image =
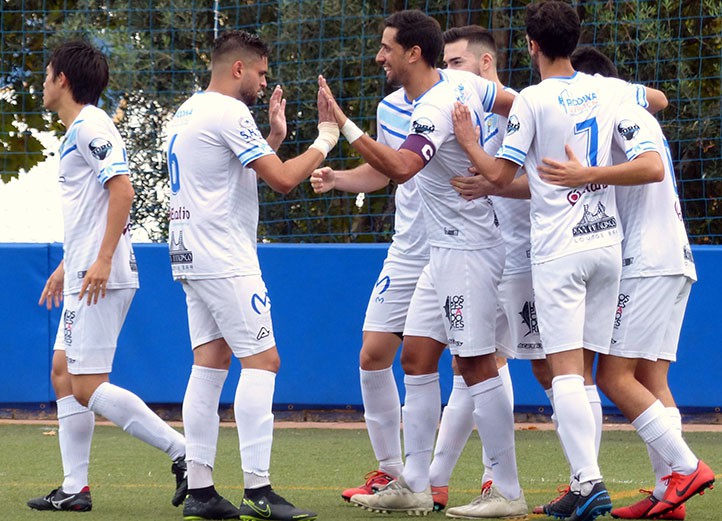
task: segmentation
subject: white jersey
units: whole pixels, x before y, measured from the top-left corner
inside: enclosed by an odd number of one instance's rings
[[[469,107],[476,124],[481,125],[484,112],[490,112],[496,98],[496,85],[469,72],[453,70],[438,70],[441,80],[414,102],[410,138],[421,135],[426,141],[419,151],[429,162],[415,175],[423,204],[425,221],[430,245],[444,248],[465,250],[491,248],[503,243],[490,199],[486,197],[471,201],[464,200],[451,186],[451,178],[459,176],[470,176],[470,160],[455,138],[452,117],[454,102],[460,101]]]
[[[59,179],[61,190],[64,225],[64,294],[69,295],[79,292],[87,270],[96,261],[105,232],[108,218],[109,192],[105,188],[105,183],[112,177],[129,174],[125,145],[113,122],[103,110],[87,104],[80,112],[66,133],[60,149]],[[139,287],[137,269],[130,236],[130,225],[128,220],[112,258],[112,267],[106,288],[111,289],[126,289]]]
[[[628,90],[615,88],[603,78],[576,72],[573,76],[548,78],[536,85],[525,88],[516,98],[509,116],[504,142],[497,155],[525,167],[532,195],[531,204],[531,258],[533,263],[540,263],[574,253],[621,243],[622,231],[617,212],[613,186],[594,184],[570,188],[548,184],[541,180],[537,168],[545,157],[566,162],[565,145],[569,144],[583,165],[606,166],[611,164],[611,144],[614,125],[614,113],[627,94]]]
[[[260,157],[274,153],[259,131],[247,106],[237,99],[214,92],[201,92],[193,95],[177,110],[167,129],[168,142],[167,151],[171,185],[169,242],[172,271],[175,279],[206,279],[261,274],[256,250],[258,217],[258,198],[256,173],[247,165]]]
[[[529,216],[530,210],[530,201],[526,199],[514,199],[503,197],[492,196],[493,207],[499,221],[499,227],[504,241],[506,252],[504,274],[524,273],[531,271],[530,254],[531,250],[530,235],[531,224]],[[508,119],[493,113],[486,113],[484,119],[482,130],[483,147],[486,153],[493,157],[498,151],[502,143]],[[517,94],[513,89],[506,88],[510,93]],[[517,176],[524,174],[521,169],[517,172]]]
[[[661,155],[665,171],[662,182],[631,186],[617,186],[616,198],[622,224],[624,228],[622,279],[641,277],[673,275],[684,275],[696,281],[696,270],[683,219],[676,184],[673,164],[668,144],[656,119],[646,111],[634,105],[629,104],[617,112],[615,143],[612,153],[615,164],[632,160],[644,152],[655,151]]]
[[[389,254],[399,253],[409,257],[422,258],[429,258],[429,249],[420,198],[418,194],[415,177],[402,184],[397,185],[395,193],[395,202],[394,233],[389,250]],[[377,141],[396,149],[403,143],[409,132],[413,108],[412,103],[407,98],[403,89],[398,89],[384,98],[379,104],[377,110]]]

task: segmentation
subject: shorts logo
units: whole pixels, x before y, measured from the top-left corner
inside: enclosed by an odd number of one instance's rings
[[[72,330],[74,322],[76,315],[76,311],[66,310],[63,315],[64,333],[63,332],[64,340],[64,344],[68,346],[72,345]],[[68,359],[69,364],[71,359]]]
[[[622,266],[624,267],[631,266],[634,262],[634,257],[627,257],[629,258],[624,258],[622,261]]]
[[[620,326],[624,309],[630,300],[630,296],[620,293],[618,297],[618,302],[617,309],[615,315],[615,319],[614,328],[618,329]]]
[[[89,148],[91,152],[92,156],[101,161],[105,159],[109,154],[112,150],[113,146],[109,141],[103,138],[94,138],[89,144]]]
[[[447,298],[444,307],[445,315],[450,324],[450,329],[457,330],[464,330],[463,311],[464,298],[462,294],[456,296],[447,296]]]
[[[527,326],[528,332],[524,335],[525,337],[531,334],[537,334],[539,333],[537,317],[534,301],[526,301],[522,309],[519,314],[522,318],[522,322]]]
[[[256,338],[258,340],[260,340],[269,336],[270,336],[270,330],[265,327],[261,327]]]
[[[382,295],[387,291],[390,286],[391,282],[390,277],[387,275],[377,281],[374,288],[381,288],[377,295],[375,301],[378,303],[383,303],[385,299]]]
[[[270,300],[266,292],[262,298],[257,294],[253,294],[251,301],[251,305],[253,309],[259,315],[263,312],[259,308],[260,305],[263,311],[267,310],[270,306]]]
[[[606,207],[599,201],[595,214],[589,211],[589,205],[584,204],[584,213],[582,218],[572,230],[573,237],[595,233],[617,228],[616,218],[613,216],[609,216],[605,213]]]
[[[435,126],[432,121],[427,118],[421,118],[412,122],[412,129],[415,134],[432,134],[435,130]]]

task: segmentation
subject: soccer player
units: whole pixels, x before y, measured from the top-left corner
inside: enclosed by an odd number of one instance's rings
[[[174,279],[181,281],[185,292],[194,362],[183,403],[183,420],[188,443],[187,457],[189,489],[183,516],[195,519],[221,519],[242,517],[247,520],[314,520],[317,514],[295,507],[271,489],[269,473],[273,428],[272,404],[276,374],[280,365],[270,313],[271,303],[262,277],[256,250],[258,215],[257,176],[278,192],[287,193],[312,173],[336,142],[339,134],[328,102],[319,90],[319,137],[302,155],[282,162],[274,151],[286,134],[269,136],[268,142],[259,131],[249,110],[266,84],[269,48],[257,36],[241,31],[228,31],[217,38],[211,56],[211,80],[205,91],[194,94],[179,107],[167,128],[167,150],[171,189],[170,258]],[[242,367],[234,402],[245,488],[240,510],[216,492],[212,477],[219,427],[218,404],[232,355],[239,359]]]
[[[102,415],[135,437],[165,452],[173,461],[172,470],[176,477],[176,491],[171,502],[177,507],[185,498],[185,441],[182,435],[162,421],[138,396],[109,382],[118,336],[138,285],[137,269],[130,238],[129,216],[134,194],[129,178],[125,145],[108,115],[96,106],[109,78],[107,58],[84,40],[63,43],[53,51],[46,69],[43,94],[44,107],[56,113],[67,130],[60,151],[60,180],[64,222],[64,259],[47,281],[39,300],[49,308],[63,306],[54,352],[51,377],[58,404],[59,440],[65,477],[62,485],[46,496],[27,501],[32,509],[88,511],[92,506],[87,474],[95,413]]]
[[[499,303],[496,326],[497,350],[509,357],[532,360],[535,375],[540,371],[547,372],[538,331],[531,279],[531,268],[529,260],[530,236],[528,189],[514,195],[523,198],[491,197],[506,249],[505,265],[499,288]],[[499,89],[505,89],[498,77],[497,68],[498,61],[496,44],[491,33],[482,27],[473,25],[450,29],[444,33],[444,61],[449,69],[472,72],[496,84]],[[492,156],[500,146],[507,119],[492,113],[486,113],[481,128],[481,136],[484,148]],[[486,195],[475,189],[476,184],[483,176],[459,176],[452,179],[452,185],[465,199],[472,200]],[[469,401],[458,401],[458,422],[447,435],[467,439],[473,428],[473,420],[470,414],[463,414],[461,410],[473,406]],[[437,467],[437,460],[442,461],[449,456],[439,452],[438,443],[432,466],[432,484],[436,483],[438,473],[448,469],[449,474],[442,477],[448,480],[459,455],[449,464]],[[488,458],[484,457],[485,470],[482,478],[483,488],[487,494],[494,475]],[[471,505],[453,508],[450,514],[463,514],[474,510]],[[500,376],[504,370],[509,374],[505,358],[497,357]],[[444,434],[442,421],[439,438]],[[513,406],[513,394],[509,395]]]
[[[468,170],[469,161],[454,139],[451,118],[454,100],[462,99],[471,105],[480,122],[483,112],[495,110],[504,113],[513,99],[511,94],[497,91],[495,84],[461,71],[438,71],[434,65],[444,45],[438,22],[418,10],[398,12],[386,19],[377,61],[386,71],[387,81],[400,83],[414,106],[410,132],[398,150],[376,142],[362,132],[334,105],[336,118],[346,138],[376,170],[398,182],[404,182],[416,176],[430,248],[430,261],[421,274],[408,311],[404,336],[414,336],[437,327],[438,313],[442,311],[449,346],[473,398],[476,424],[490,459],[495,465],[495,492],[477,508],[488,518],[527,514],[527,507],[518,480],[514,448],[513,413],[496,366],[494,330],[497,288],[503,265],[503,246],[490,202],[465,202],[451,187],[450,178]],[[405,371],[406,401],[403,410],[406,463],[401,476],[372,495],[354,495],[350,501],[370,510],[424,513],[432,509],[429,479],[429,467],[440,410],[438,360],[446,345],[438,343],[432,348],[410,350],[405,344],[402,351],[402,365]],[[322,80],[327,95],[332,99],[330,91]],[[499,495],[507,500],[498,502]]]
[[[411,298],[422,270],[429,260],[429,251],[420,200],[414,178],[396,187],[395,204],[394,235],[381,271],[370,297],[363,326],[363,340],[359,360],[360,379],[366,426],[379,467],[376,471],[369,472],[363,485],[342,491],[342,498],[348,502],[355,494],[370,494],[400,476],[403,469],[401,442],[401,408],[399,395],[392,369],[393,362],[402,340],[411,346],[430,341],[425,337],[403,337],[404,327]],[[310,178],[315,193],[323,193],[333,189],[356,193],[375,191],[387,186],[390,180],[366,162],[352,170],[336,171],[326,167],[316,170]],[[402,87],[387,96],[377,106],[377,141],[397,149],[409,133],[413,108]],[[441,487],[431,487],[435,510],[442,510],[448,502],[448,481]],[[431,338],[432,345],[446,342],[445,331],[440,331],[436,338]],[[443,320],[439,311],[438,321]]]
[[[575,190],[564,189],[542,182],[537,168],[543,157],[565,158],[564,144],[569,142],[586,163],[604,165],[609,164],[614,110],[619,105],[621,93],[614,89],[602,89],[598,79],[573,71],[569,58],[577,43],[580,32],[579,18],[573,8],[564,2],[551,1],[528,5],[526,13],[527,42],[532,61],[541,73],[542,83],[523,90],[516,99],[508,120],[505,138],[495,160],[484,153],[475,141],[469,110],[458,104],[454,113],[455,127],[464,123],[468,135],[457,137],[479,172],[496,186],[504,186],[512,182],[520,165],[525,167],[531,192],[532,277],[542,344],[552,373],[553,404],[558,424],[558,433],[572,469],[571,493],[567,496],[570,507],[566,513],[570,519],[587,521],[611,510],[611,501],[602,480],[595,447],[595,420],[584,386],[585,350],[608,353],[614,318],[614,306],[621,263],[621,234],[612,187],[594,185]]]
[[[696,272],[680,209],[670,151],[662,131],[655,118],[634,104],[618,112],[616,119],[615,145],[612,151],[617,170],[598,167],[584,168],[572,154],[568,162],[545,161],[546,165],[540,168],[543,180],[558,185],[572,187],[593,183],[617,185],[616,200],[625,234],[622,246],[623,261],[617,313],[610,353],[600,358],[597,376],[599,385],[631,422],[646,444],[656,475],[656,489],[634,505],[612,509],[612,516],[625,519],[684,519],[686,500],[713,484],[715,475],[706,464],[695,457],[681,437],[681,418],[668,385],[667,376],[670,362],[675,360],[678,340],[691,285],[696,279]],[[616,77],[616,68],[606,56],[591,48],[580,48],[571,56],[575,68],[591,74]],[[659,176],[646,176],[635,169],[635,163],[647,153],[658,154],[663,158],[664,169]],[[621,173],[619,167],[628,167]]]

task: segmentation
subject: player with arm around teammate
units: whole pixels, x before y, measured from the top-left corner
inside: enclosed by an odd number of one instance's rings
[[[705,463],[696,458],[681,437],[681,418],[666,380],[670,362],[674,361],[685,308],[696,272],[680,209],[669,146],[656,119],[638,106],[628,104],[616,113],[614,146],[612,152],[616,170],[600,168],[584,168],[572,154],[566,164],[550,160],[541,170],[543,179],[554,184],[571,187],[592,184],[616,184],[616,200],[625,234],[622,246],[623,259],[620,290],[610,354],[600,357],[597,375],[598,384],[630,421],[645,442],[656,476],[656,489],[636,504],[612,510],[612,516],[625,519],[685,519],[685,500],[713,485],[714,474]],[[616,77],[616,68],[606,56],[591,48],[580,48],[571,56],[575,67],[588,73]],[[665,168],[659,176],[648,176],[634,166],[648,154],[660,155]]]
[[[526,514],[526,504],[518,482],[513,439],[513,414],[496,367],[494,331],[497,286],[503,265],[503,246],[490,205],[464,201],[451,187],[450,178],[468,171],[469,161],[454,140],[451,119],[453,100],[461,98],[472,104],[479,117],[486,111],[496,110],[505,113],[513,95],[497,91],[495,85],[464,71],[439,71],[433,66],[444,44],[438,23],[418,11],[402,11],[387,18],[377,59],[386,72],[388,80],[400,83],[414,104],[410,133],[398,150],[380,144],[365,135],[336,107],[336,118],[345,136],[369,164],[392,179],[402,183],[416,175],[431,250],[430,261],[420,277],[410,305],[404,335],[429,337],[430,330],[436,326],[435,318],[441,310],[445,318],[441,327],[475,403],[474,417],[490,459],[497,464],[495,481],[502,494],[509,499],[502,512],[489,510],[489,517]],[[402,365],[405,371],[406,401],[403,410],[406,463],[401,477],[372,495],[355,495],[351,501],[370,510],[420,512],[430,511],[429,465],[440,408],[438,381],[438,360],[445,346],[440,343],[434,349],[410,350],[405,344],[402,351]]]
[[[306,152],[283,163],[259,131],[248,107],[254,104],[261,89],[265,88],[269,49],[257,36],[241,31],[228,31],[217,38],[211,56],[211,80],[205,91],[196,93],[179,107],[167,128],[167,152],[171,187],[169,245],[173,278],[181,282],[185,293],[194,361],[183,404],[183,421],[188,443],[189,494],[184,507],[184,516],[189,519],[300,520],[314,520],[317,514],[295,507],[271,489],[269,471],[273,430],[272,405],[276,374],[280,365],[271,318],[271,303],[262,277],[256,250],[258,215],[257,175],[275,190],[285,194],[309,176],[339,139],[328,102],[319,94],[319,136]],[[232,356],[239,358],[242,369],[233,405],[238,432],[245,492],[239,509],[219,495],[214,486],[212,472],[215,460],[219,424],[218,405]]]
[[[118,336],[138,285],[137,269],[131,244],[129,218],[134,192],[128,176],[127,155],[123,141],[108,115],[96,106],[109,78],[107,58],[84,40],[63,43],[52,52],[47,68],[43,94],[44,106],[57,114],[67,130],[60,151],[60,180],[64,222],[64,245],[63,260],[48,280],[39,301],[49,308],[63,306],[54,352],[51,377],[58,403],[59,441],[65,476],[62,486],[43,497],[30,500],[28,504],[32,509],[86,511],[92,508],[87,474],[95,413],[102,415],[135,437],[165,452],[173,461],[172,470],[176,477],[176,491],[171,502],[177,507],[185,498],[185,441],[182,435],[162,421],[138,396],[109,382]]]

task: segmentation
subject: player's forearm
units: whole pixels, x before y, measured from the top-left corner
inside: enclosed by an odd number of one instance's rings
[[[384,176],[399,183],[403,183],[415,175],[418,171],[417,165],[411,164],[404,156],[402,152],[377,142],[367,135],[363,135],[352,143],[353,148],[358,151],[367,163]]]
[[[498,190],[502,189],[511,183],[514,179],[515,174],[518,167],[510,171],[504,167],[507,160],[498,160],[486,153],[476,142],[462,145],[472,165],[480,175],[482,175]]]
[[[266,183],[275,191],[285,194],[287,194],[310,176],[314,169],[318,167],[326,157],[321,152],[314,148],[309,148],[303,153],[280,164],[280,169],[271,176],[262,176]]]
[[[645,87],[645,89],[648,105],[647,109],[651,114],[655,114],[660,111],[664,109],[668,106],[668,100],[666,96],[662,91],[648,87]]]
[[[381,189],[385,187],[389,184],[389,178],[379,172],[368,163],[365,163],[349,170],[335,171],[335,184],[334,188],[341,191],[353,193],[360,193],[373,192]]]
[[[125,182],[120,178],[116,181],[114,177],[107,183],[114,183],[108,187],[109,193],[109,200],[106,227],[98,254],[98,258],[107,262],[111,262],[121,236],[126,231],[126,227],[131,209],[134,196],[134,191],[129,181],[126,176]]]
[[[660,155],[656,152],[646,152],[641,154],[631,161],[627,161],[616,165],[603,167],[587,167],[587,171],[588,183],[627,186],[652,183],[662,181],[664,177],[664,167]]]
[[[271,131],[266,139],[266,140],[269,145],[274,151],[278,151],[285,138],[285,133],[274,132],[272,128]]]
[[[530,199],[531,195],[527,175],[525,174],[515,178],[509,185],[497,190],[498,191],[493,195],[513,199]]]

